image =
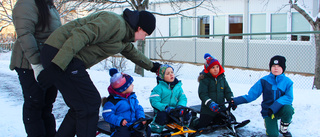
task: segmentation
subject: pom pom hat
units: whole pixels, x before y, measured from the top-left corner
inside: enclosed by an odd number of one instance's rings
[[[208,53],[207,52],[204,56],[205,61],[206,59],[204,66],[204,72],[207,73],[208,73],[211,68],[215,65],[219,65],[220,71],[218,75],[221,75],[219,74],[224,73],[224,70],[217,59],[212,56]]]
[[[118,72],[118,70],[114,68],[111,68],[109,71],[109,75],[111,76],[110,81],[111,84],[110,84],[113,89],[117,92],[121,93],[127,89],[133,82],[133,78],[129,75]]]
[[[271,70],[272,65],[279,65],[283,70],[283,74],[286,68],[286,58],[282,56],[278,55],[277,55],[275,56],[270,59],[269,66],[270,72]]]
[[[174,70],[173,67],[167,64],[164,64],[160,66],[157,73],[156,73],[159,78],[163,80],[164,78],[166,69],[170,67],[171,68],[173,69],[174,72]]]

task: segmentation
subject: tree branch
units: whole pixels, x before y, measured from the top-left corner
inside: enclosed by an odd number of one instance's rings
[[[306,13],[306,11],[299,7],[296,2],[298,1],[296,0],[294,0],[294,2],[291,0],[289,0],[289,4],[290,3],[292,8],[299,12],[309,23],[313,28],[314,30],[318,30],[316,28],[315,21],[313,21],[313,20],[310,16],[310,15]]]

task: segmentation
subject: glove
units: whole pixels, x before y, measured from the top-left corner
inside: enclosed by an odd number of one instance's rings
[[[237,108],[237,104],[236,106],[233,99],[231,100],[229,105],[231,105],[232,110],[235,110]]]
[[[275,117],[273,113],[272,109],[268,109],[268,116],[272,119],[276,118]]]
[[[42,89],[45,90],[49,88],[54,84],[57,79],[62,73],[63,72],[60,67],[53,63],[50,63],[50,65],[48,67],[41,71],[37,78],[39,84]]]
[[[153,66],[150,71],[156,73],[157,73],[158,70],[162,64],[161,64],[157,62],[153,62]]]
[[[38,82],[37,78],[40,72],[44,69],[42,65],[43,64],[34,64],[36,65],[31,64],[31,66],[34,72],[34,76],[36,81]]]
[[[165,112],[170,113],[170,112],[173,108],[168,106],[165,108]]]
[[[211,102],[211,105],[210,103],[209,108],[212,110],[210,111],[217,112],[218,112],[219,108],[218,104],[214,102]]]
[[[183,107],[179,105],[180,106],[175,107],[179,109],[180,109],[179,114],[181,116],[183,116],[184,112],[184,108]]]

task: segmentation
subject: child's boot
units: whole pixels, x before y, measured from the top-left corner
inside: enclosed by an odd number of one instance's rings
[[[291,133],[288,131],[288,125],[289,127],[290,123],[285,123],[281,121],[280,124],[281,124],[280,127],[280,131],[279,132],[285,137],[292,137]]]

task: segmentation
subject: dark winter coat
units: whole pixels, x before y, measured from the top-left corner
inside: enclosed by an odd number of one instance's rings
[[[18,0],[16,3],[12,13],[13,22],[17,36],[17,40],[15,41],[12,53],[10,65],[10,69],[12,70],[16,67],[26,69],[32,69],[30,64],[40,64],[40,50],[42,47],[40,43],[44,43],[51,33],[61,25],[60,18],[58,11],[53,7],[49,8],[50,16],[50,20],[49,27],[46,27],[42,32],[41,27],[37,26],[38,20],[38,9],[36,5],[34,0]]]
[[[218,113],[213,112],[209,107],[210,103],[213,101],[218,104],[224,103],[226,100],[229,101],[232,99],[233,95],[233,94],[229,86],[227,81],[226,81],[224,73],[223,73],[216,78],[215,78],[210,74],[212,73],[201,73],[199,77],[199,84],[198,91],[199,97],[202,103],[201,104],[201,114],[207,114],[213,116],[214,116]],[[225,109],[225,106],[222,106],[221,109]]]
[[[121,126],[121,122],[124,118],[128,123],[127,122],[127,126],[129,126],[141,118],[145,118],[144,110],[143,109],[139,102],[135,93],[131,93],[131,95],[127,98],[125,98],[115,94],[110,94],[108,98],[108,100],[104,105],[102,115],[105,120],[106,121],[114,126]]]
[[[245,95],[234,98],[234,103],[237,105],[251,102],[255,100],[262,94],[263,96],[263,100],[261,104],[262,108],[261,113],[263,117],[267,117],[268,115],[268,109],[271,109],[274,114],[278,112],[284,105],[292,105],[293,99],[293,83],[290,78],[286,77],[284,73],[280,75],[276,76],[271,73],[269,75],[265,76],[255,83],[250,89],[247,95]]]
[[[136,64],[148,70],[149,70],[153,67],[153,63],[138,50],[134,46],[131,42],[133,42],[135,37],[135,30],[131,28],[127,21],[122,16],[112,12],[102,11],[86,16],[86,17],[77,19],[66,24],[62,26],[52,33],[45,43],[59,49],[59,51],[52,61],[62,69],[65,70],[68,64],[69,64],[73,57],[75,57],[83,61],[87,69],[88,68],[108,57],[119,53]]]

